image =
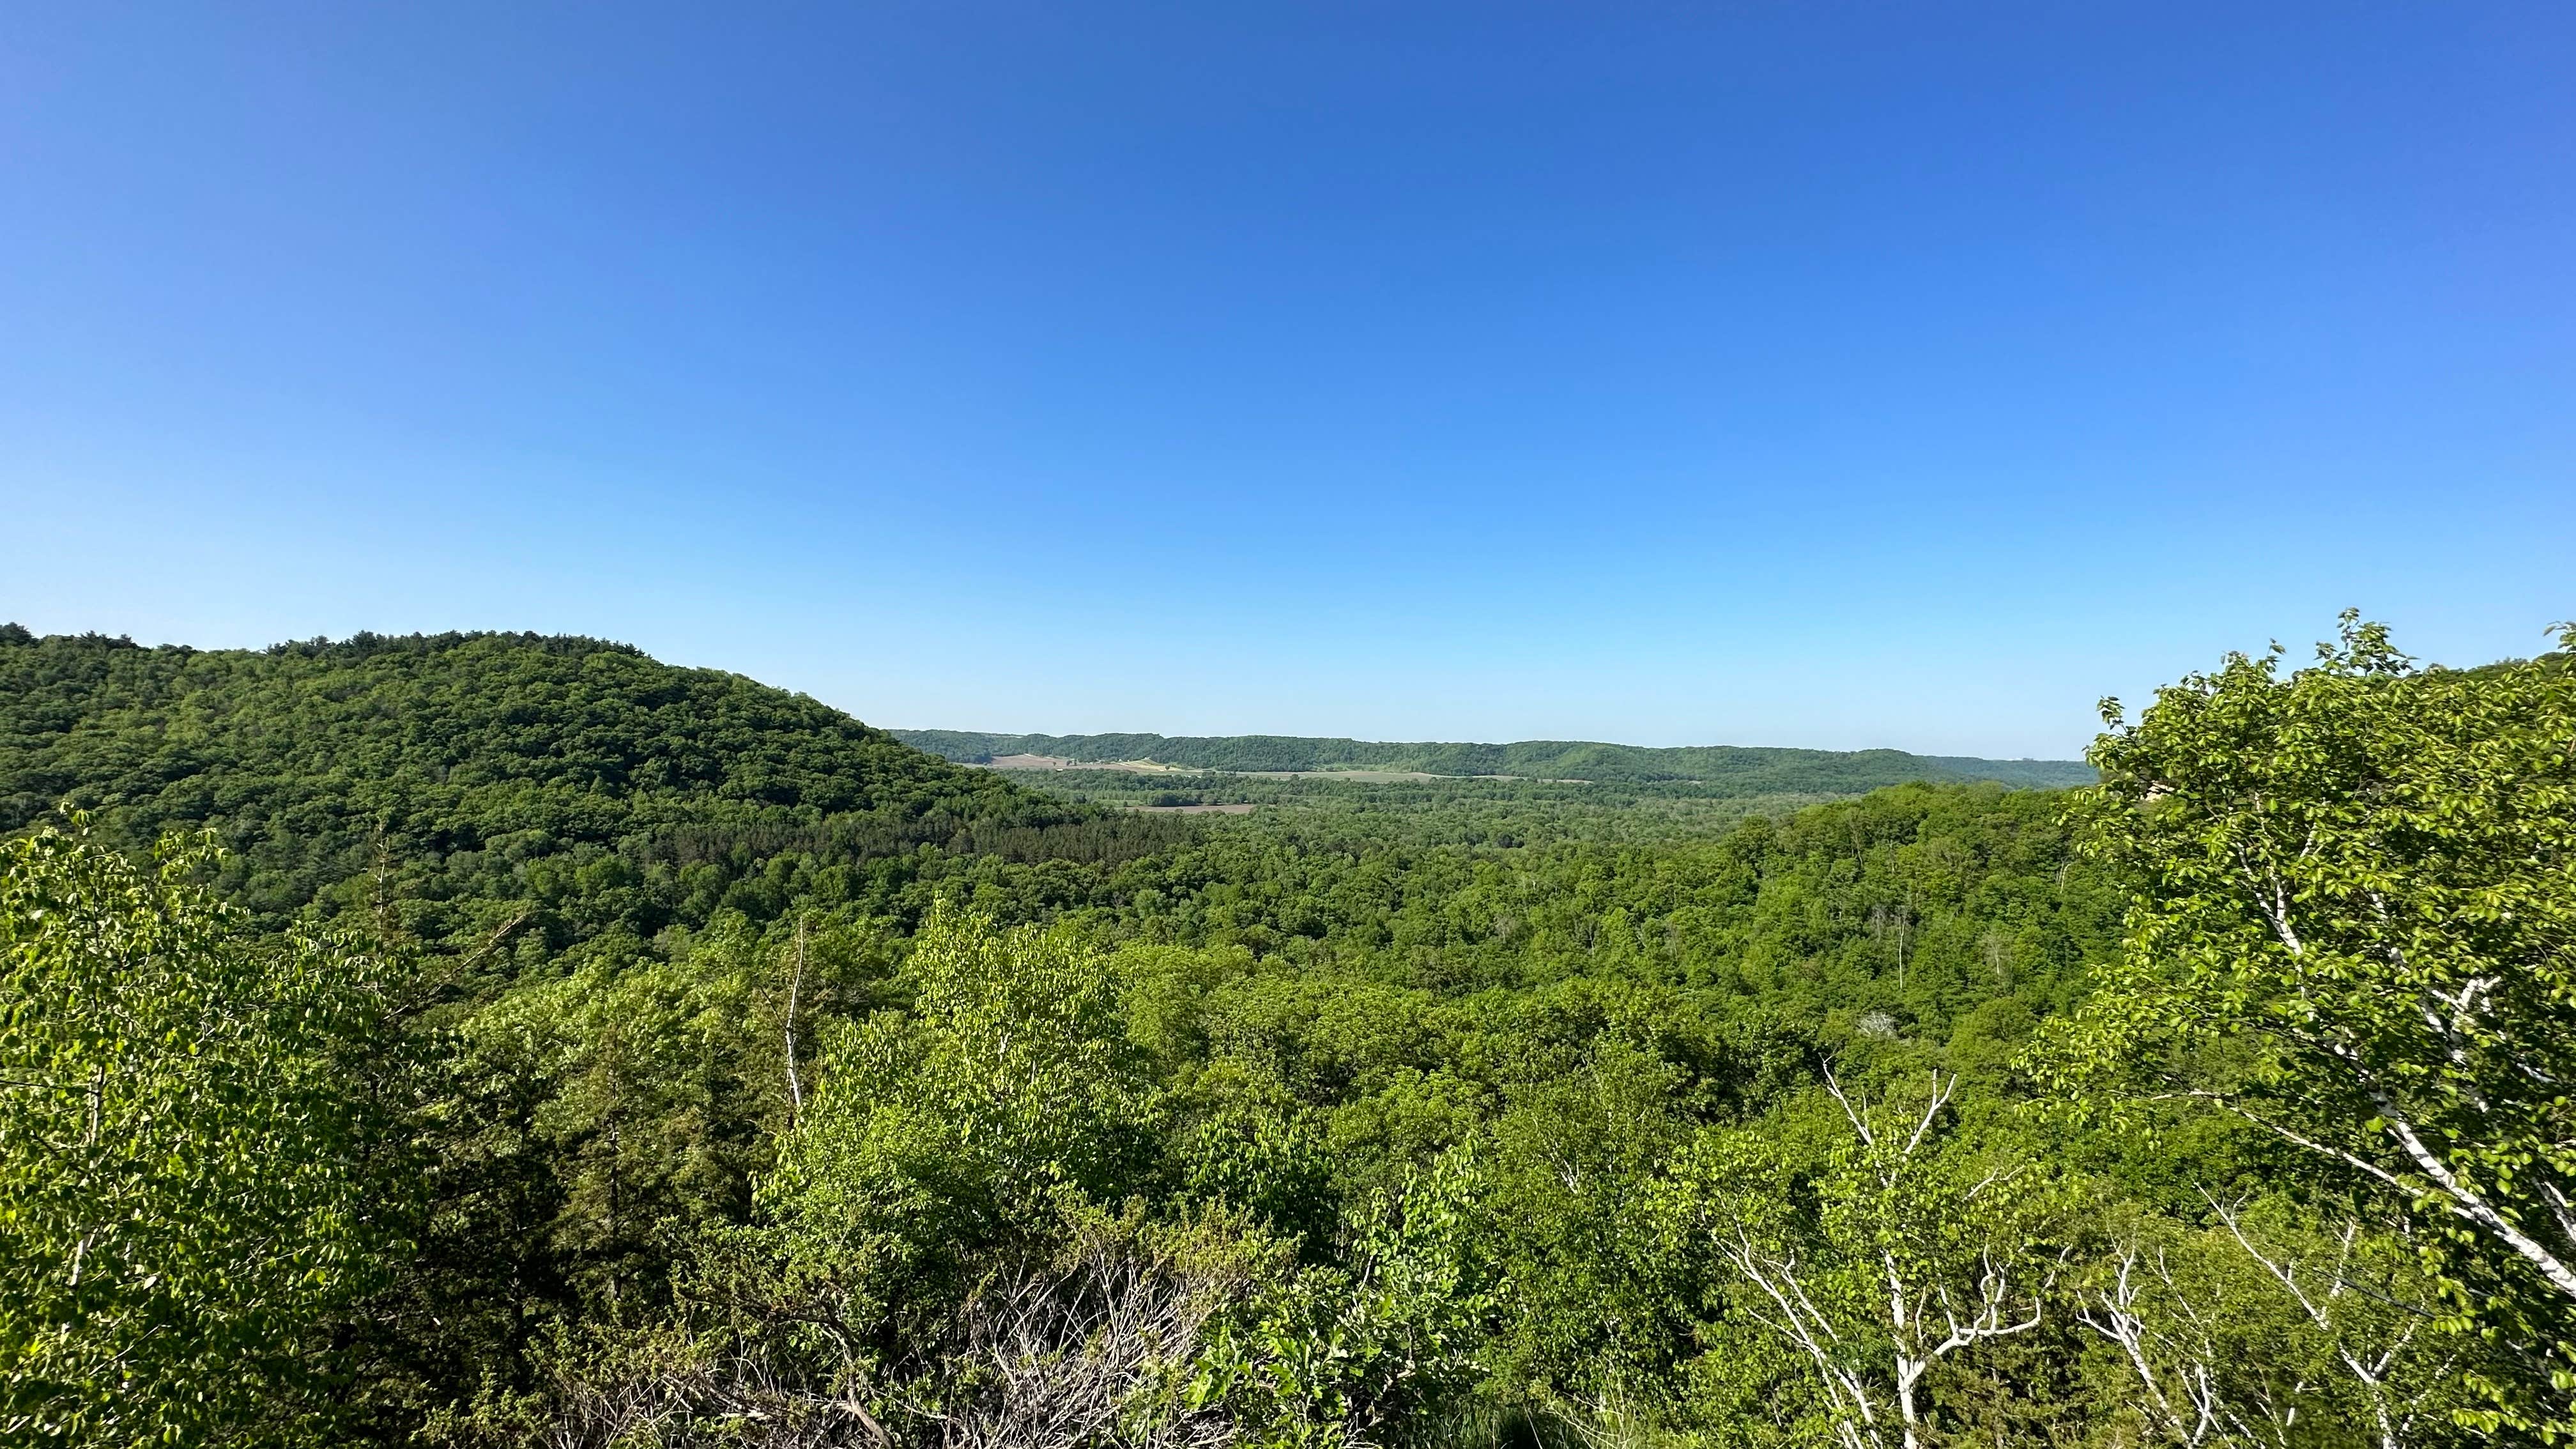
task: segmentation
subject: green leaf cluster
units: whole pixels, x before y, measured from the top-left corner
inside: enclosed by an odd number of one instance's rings
[[[319,1442],[334,1365],[316,1327],[384,1273],[401,1220],[370,1199],[368,1068],[355,1055],[379,1034],[390,972],[383,961],[346,941],[302,930],[269,939],[194,882],[215,863],[203,842],[165,841],[158,871],[146,871],[79,835],[47,830],[0,845],[0,1303],[0,1438],[13,1443]]]

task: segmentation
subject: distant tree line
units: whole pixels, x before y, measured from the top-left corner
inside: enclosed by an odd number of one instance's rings
[[[1080,806],[923,758],[798,700],[608,652],[493,636],[227,658],[198,704],[104,640],[0,641],[0,670],[91,681],[8,695],[10,758],[70,772],[75,811],[21,821],[0,873],[0,1442],[618,1445],[2412,1445],[2538,1442],[2576,1432],[2576,1166],[2564,1087],[2576,1065],[2576,681],[2559,662],[2422,669],[2357,620],[2308,668],[2241,656],[2108,720],[2087,790],[1923,782],[1734,822],[1654,813],[1654,790],[1295,796],[1214,827]],[[410,833],[353,824],[339,752],[383,748]],[[893,819],[965,821],[946,842],[876,833]],[[360,843],[317,856],[305,822]]]
[[[945,730],[894,730],[896,738],[949,760],[980,764],[1023,754],[1094,763],[1146,761],[1192,769],[1254,772],[1358,769],[1621,783],[1691,782],[1718,796],[1854,794],[1899,783],[1990,780],[2021,787],[2054,788],[2092,783],[2093,771],[2081,762],[1930,757],[1883,749],[1851,752],[1724,746],[1657,748],[1587,742],[1526,741],[1507,744],[1366,742],[1348,739],[1273,736],[1169,737],[1154,734],[1008,735]]]

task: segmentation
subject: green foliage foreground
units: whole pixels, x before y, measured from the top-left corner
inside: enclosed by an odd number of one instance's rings
[[[2419,670],[2357,625],[2308,670],[2245,658],[2172,687],[2095,750],[2103,786],[2069,795],[1921,784],[1708,830],[1565,838],[1500,796],[1470,832],[1375,825],[1367,813],[1236,818],[1136,851],[888,854],[780,832],[726,854],[726,895],[655,896],[635,832],[432,869],[387,846],[267,916],[223,904],[253,881],[197,847],[171,847],[158,874],[127,865],[125,834],[38,826],[9,845],[0,909],[9,991],[0,1027],[0,1442],[70,1444],[1018,1445],[2405,1445],[2564,1438],[2571,1414],[2567,1080],[2576,946],[2576,683],[2555,663]],[[375,649],[368,669],[442,671],[469,696],[495,676],[468,660]],[[960,778],[1021,820],[1096,818]],[[471,800],[431,794],[472,840],[499,838]],[[499,678],[564,669],[482,645]],[[190,777],[223,796],[221,760]]]
[[[383,1269],[394,1244],[367,1205],[370,1066],[356,1054],[385,1031],[377,963],[340,942],[299,932],[277,941],[251,935],[242,916],[188,882],[213,860],[207,847],[172,848],[155,874],[75,838],[50,831],[9,843],[0,859],[0,1219],[0,1429],[15,1442],[117,1443],[202,1442],[257,1421],[279,1442],[304,1438],[312,1426],[295,1396],[334,1371],[313,1328]]]

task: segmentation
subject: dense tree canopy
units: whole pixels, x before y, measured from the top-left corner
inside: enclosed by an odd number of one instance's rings
[[[1850,798],[1721,797],[1674,783],[1063,778],[1050,794],[927,758],[814,704],[590,643],[481,636],[215,656],[16,637],[6,759],[14,807],[6,1175],[8,1403],[58,1416],[65,1442],[117,1442],[83,1376],[153,1312],[265,1327],[202,1349],[244,1369],[201,1412],[354,1443],[702,1445],[2408,1445],[2531,1439],[2566,1421],[2558,1038],[2567,1034],[2569,675],[2552,665],[2419,671],[2362,628],[2310,671],[2236,659],[2104,736],[2099,790],[1922,781]],[[81,1292],[181,1295],[133,1313],[65,1309],[66,1278],[102,1203],[211,1262],[247,1233],[324,1269],[291,1281],[82,1277]],[[116,1142],[200,1141],[196,1199],[88,1140],[82,1087],[105,1061],[153,1111]],[[180,854],[166,880],[117,857],[170,824],[214,826],[230,855]],[[208,1055],[164,1059],[130,1024],[218,1018]],[[1146,788],[1247,799],[1243,817],[1136,815]],[[42,822],[51,791],[98,812],[83,841]]]
[[[886,892],[917,872],[916,851],[1100,859],[1171,838],[1170,822],[1118,819],[1036,795],[986,772],[947,764],[814,701],[720,672],[666,667],[627,647],[575,638],[483,634],[317,641],[258,652],[147,648],[96,636],[36,638],[21,630],[0,646],[0,831],[24,829],[66,802],[91,812],[100,838],[141,851],[167,829],[212,829],[227,848],[225,895],[275,920],[315,902],[346,909],[390,880],[416,933],[463,943],[511,918],[501,901],[582,902],[534,922],[557,944],[615,926],[648,935],[674,922],[701,924],[725,906],[765,919],[791,894]]]

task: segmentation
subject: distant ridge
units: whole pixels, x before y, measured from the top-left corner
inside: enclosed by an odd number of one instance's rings
[[[1144,761],[1192,769],[1251,772],[1338,770],[1416,771],[1443,775],[1570,779],[1623,783],[1696,782],[1740,794],[1854,792],[1914,781],[1993,781],[2017,788],[2059,788],[2094,783],[2096,772],[2082,762],[1922,756],[1886,749],[1846,752],[1785,748],[1710,746],[1659,748],[1581,741],[1523,741],[1510,743],[1372,742],[1343,738],[1273,736],[1171,737],[1153,734],[1044,735],[897,728],[888,732],[900,741],[957,763],[982,764],[1013,756],[1050,756],[1080,763]]]

